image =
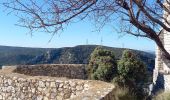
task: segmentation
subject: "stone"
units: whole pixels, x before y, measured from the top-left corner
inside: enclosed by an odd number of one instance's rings
[[[69,89],[64,89],[64,99],[66,99],[70,98],[72,91]]]
[[[37,95],[37,100],[43,100],[43,96],[39,95],[38,97]]]
[[[38,91],[41,92],[42,92],[43,88],[39,87],[38,86]]]
[[[32,88],[32,93],[35,93],[35,88]]]
[[[57,95],[56,93],[51,93],[51,97],[50,95],[51,99],[55,99]]]
[[[3,97],[4,96],[0,95],[0,99],[3,99]]]
[[[45,85],[43,81],[39,81],[39,87],[43,87],[41,88],[45,87]]]
[[[16,98],[12,98],[12,100],[19,100]]]
[[[55,82],[51,82],[50,85],[50,87],[56,87]]]
[[[98,91],[96,92],[99,94],[102,92]]]
[[[55,92],[56,94],[57,90],[56,88],[52,88],[51,91],[51,92]]]
[[[76,88],[76,90],[81,91],[79,90],[83,90],[83,86],[79,85],[77,85]]]
[[[47,88],[48,86],[49,88],[50,84],[47,80],[46,85]]]
[[[82,100],[92,100],[88,97],[83,97]],[[103,100],[102,98],[101,100]]]
[[[44,97],[43,100],[49,100],[48,97]]]
[[[63,97],[61,96],[57,96],[57,99],[55,100],[63,100]]]
[[[63,83],[60,83],[59,88],[61,88],[65,85]]]
[[[85,91],[89,90],[89,85],[85,84],[84,85],[84,89]]]
[[[49,97],[50,95],[50,93],[46,93],[46,96]]]
[[[76,83],[74,82],[70,82],[70,86],[73,87],[77,86],[76,85]]]

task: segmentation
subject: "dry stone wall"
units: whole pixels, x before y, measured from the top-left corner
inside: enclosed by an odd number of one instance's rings
[[[0,100],[114,100],[113,94],[115,89],[115,86],[111,84],[100,81],[89,80],[73,79],[69,79],[66,77],[60,77],[40,76],[34,76],[26,75],[14,72],[19,67],[9,66],[7,67],[3,67],[3,68],[0,72]]]
[[[29,78],[13,77],[5,76],[7,75],[3,76],[1,74],[0,78],[1,82],[0,83],[0,99],[7,100],[45,100],[55,99],[59,100],[66,99],[73,97],[83,92],[89,88],[86,82],[82,81],[72,80],[67,81],[65,80],[45,79],[37,78],[39,79]]]
[[[47,65],[43,64],[45,65],[24,65],[16,66],[16,70],[15,68],[14,72],[23,74],[27,75],[36,76],[45,76],[60,77],[65,77],[73,79],[85,79],[87,78],[86,74],[86,70],[85,69],[86,65],[80,64],[45,64]]]

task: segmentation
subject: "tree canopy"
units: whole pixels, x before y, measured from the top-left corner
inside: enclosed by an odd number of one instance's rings
[[[94,79],[98,80],[107,81],[107,82],[111,81],[116,74],[116,62],[114,54],[112,51],[105,49],[101,47],[97,47],[92,53],[89,61],[88,70],[88,75],[90,79]]]
[[[148,75],[146,66],[134,53],[129,50],[125,50],[122,55],[122,57],[120,61],[118,63],[117,70],[118,76],[114,78],[114,81],[118,83],[118,85],[126,87],[134,91],[138,99],[136,100],[145,100],[144,97],[146,95],[144,91],[144,88],[146,84],[148,81]]]
[[[147,70],[146,66],[134,53],[129,50],[125,50],[122,55],[122,57],[120,61],[119,60],[117,68],[118,74],[119,79],[120,77],[120,84],[124,85],[131,86],[131,88],[136,86],[140,84],[142,84],[143,85],[147,79]]]
[[[31,31],[32,32],[37,30],[42,29],[47,32],[51,32],[54,34],[63,29],[72,22],[77,19],[82,20],[88,17],[89,17],[102,26],[103,26],[108,23],[111,23],[113,28],[115,28],[117,24],[115,23],[118,21],[122,22],[120,24],[119,31],[123,33],[126,33],[131,34],[135,36],[148,38],[154,41],[158,46],[162,52],[163,56],[170,60],[170,55],[164,47],[164,46],[160,38],[160,34],[163,32],[170,32],[170,26],[169,28],[170,23],[167,19],[169,14],[170,14],[170,10],[168,6],[170,5],[170,1],[168,0],[37,0],[26,0],[28,1],[22,0],[5,0],[4,2],[3,0],[3,5],[13,12],[14,10],[15,14],[19,17],[19,25],[30,29]],[[163,13],[167,15],[163,16]]]

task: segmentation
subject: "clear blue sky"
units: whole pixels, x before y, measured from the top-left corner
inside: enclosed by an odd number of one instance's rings
[[[0,45],[12,46],[31,47],[53,48],[66,47],[70,47],[78,45],[85,45],[87,40],[88,40],[88,44],[93,44],[100,45],[101,43],[101,37],[103,41],[103,45],[113,47],[124,47],[133,49],[144,50],[149,50],[154,51],[155,47],[155,44],[151,40],[142,38],[137,38],[133,36],[129,35],[120,38],[120,34],[116,33],[111,27],[106,27],[100,32],[95,31],[95,29],[94,25],[86,20],[84,21],[72,24],[65,29],[62,33],[55,35],[50,43],[48,41],[50,40],[51,36],[50,34],[41,32],[35,32],[31,38],[31,34],[27,34],[28,30],[24,28],[16,26],[14,25],[16,24],[18,19],[13,14],[7,15],[7,13],[2,11],[2,9],[0,9]]]

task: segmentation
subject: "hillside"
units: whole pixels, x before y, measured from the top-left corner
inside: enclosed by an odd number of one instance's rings
[[[58,48],[54,49],[48,48],[30,48],[18,47],[0,46],[0,65],[6,65],[25,64],[46,64],[55,63],[74,64],[87,64],[91,53],[97,46],[98,45],[79,45],[81,46],[72,47]],[[154,54],[153,54],[146,52],[141,51],[133,50],[148,66],[149,70],[152,70],[154,66],[154,58],[155,58]],[[122,54],[122,51],[126,49],[119,48],[107,47],[103,47],[105,48],[114,51],[116,59],[119,60]]]
[[[28,60],[32,59],[37,56],[42,54],[43,53],[44,53],[49,50],[51,49],[34,48],[18,47],[2,46],[0,46],[0,65],[9,65],[22,64],[26,63]]]

